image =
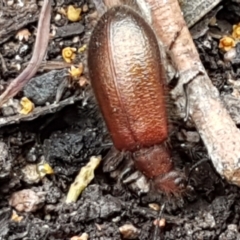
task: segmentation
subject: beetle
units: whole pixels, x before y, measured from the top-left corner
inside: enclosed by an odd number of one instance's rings
[[[127,151],[131,152],[136,168],[152,181],[154,188],[168,194],[176,194],[181,190],[184,179],[183,174],[174,168],[170,152],[165,143],[168,137],[168,119],[166,105],[166,91],[165,74],[161,62],[160,51],[157,39],[152,29],[139,13],[129,7],[124,5],[119,5],[111,8],[101,17],[92,33],[90,40],[88,54],[88,59],[89,75],[92,87],[104,119],[113,141],[115,148],[121,151]]]

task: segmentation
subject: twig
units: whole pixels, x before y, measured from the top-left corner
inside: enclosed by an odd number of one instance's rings
[[[161,206],[161,210],[160,208],[158,216],[156,220],[156,224],[154,229],[153,240],[157,240],[159,239],[161,240],[160,232],[160,228],[159,223],[162,217],[164,209],[165,209],[165,203]]]
[[[10,83],[10,84],[0,97],[0,106],[2,106],[4,102],[5,102],[12,97],[14,97],[35,74],[37,71],[46,53],[47,48],[49,39],[50,24],[51,12],[51,1],[49,0],[44,0],[39,19],[35,45],[34,48],[32,57],[28,65],[21,74]]]
[[[212,84],[201,62],[197,51],[189,31],[183,18],[182,13],[177,0],[145,0],[151,12],[152,21],[152,25],[157,36],[168,50],[172,41],[178,32],[180,33],[171,49],[170,54],[172,62],[180,74],[180,78],[176,87],[172,92],[172,95],[175,99],[177,105],[184,118],[185,114],[181,109],[185,109],[186,99],[184,92],[184,85],[187,85],[189,116],[195,125],[208,151],[208,153],[217,171],[230,182],[240,186],[240,132],[234,123],[221,101],[217,90]]]

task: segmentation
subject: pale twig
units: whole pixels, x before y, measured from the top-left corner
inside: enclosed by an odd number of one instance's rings
[[[75,202],[77,201],[79,196],[82,192],[89,184],[93,179],[94,177],[94,171],[98,166],[100,163],[102,159],[101,156],[92,156],[90,159],[90,160],[86,166],[82,167],[75,179],[75,180],[71,185],[67,195],[66,201],[64,202],[69,203]]]
[[[51,13],[51,0],[44,0],[39,19],[37,32],[35,44],[32,57],[28,65],[19,76],[18,76],[11,82],[7,88],[2,94],[0,97],[0,106],[9,99],[15,96],[33,76],[34,76],[38,69],[46,53],[47,48],[49,40],[50,23]]]
[[[189,118],[195,125],[207,149],[214,166],[221,176],[226,178],[230,182],[240,186],[240,131],[235,125],[220,99],[218,90],[213,86],[201,62],[197,51],[189,31],[183,18],[179,4],[177,0],[144,0],[151,12],[152,25],[157,36],[164,45],[166,49],[170,49],[170,56],[173,63],[180,75],[178,83],[172,94],[176,102],[184,118],[185,114],[181,109],[185,109],[186,101],[186,96],[184,93],[184,86],[187,86],[187,93],[189,113]],[[177,33],[178,36],[173,45],[172,42]],[[172,45],[171,49],[169,48]]]

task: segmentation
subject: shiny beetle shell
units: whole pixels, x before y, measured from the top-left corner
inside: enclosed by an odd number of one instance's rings
[[[118,6],[110,9],[103,15],[97,24],[93,32],[90,40],[88,61],[91,83],[102,113],[116,148],[120,150],[125,150],[134,151],[143,147],[149,147],[163,142],[168,137],[167,117],[164,84],[165,84],[164,73],[161,64],[160,52],[156,36],[151,28],[138,13],[126,6]]]

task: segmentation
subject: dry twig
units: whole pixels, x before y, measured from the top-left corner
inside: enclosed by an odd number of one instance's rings
[[[177,0],[145,0],[148,7],[151,10],[152,24],[156,34],[166,48],[170,50],[171,59],[180,74],[180,78],[177,86],[172,93],[178,105],[179,109],[184,109],[187,102],[188,104],[189,117],[195,125],[208,151],[210,157],[217,171],[230,182],[240,186],[240,132],[234,123],[221,101],[217,90],[212,84],[200,60],[199,56],[188,29],[182,16],[181,10]],[[184,92],[184,86],[187,86],[187,100]],[[176,38],[174,44],[171,42]]]
[[[40,15],[38,25],[37,35],[32,57],[28,65],[21,74],[10,83],[10,84],[0,97],[0,106],[9,99],[17,94],[31,78],[32,77],[34,76],[38,69],[46,53],[47,48],[49,39],[50,24],[51,12],[51,1],[49,0],[44,0],[44,1]]]

